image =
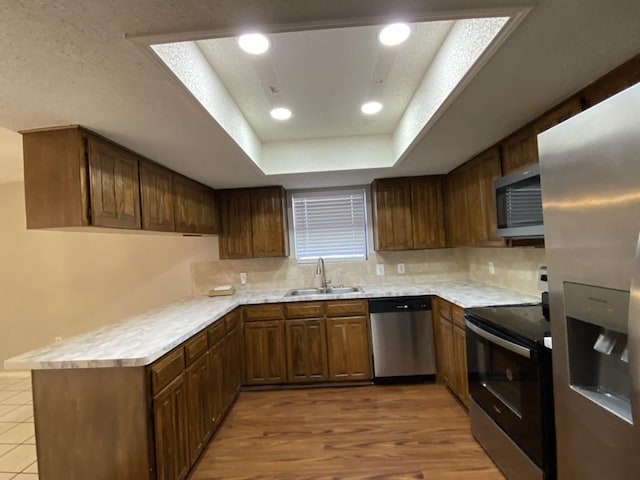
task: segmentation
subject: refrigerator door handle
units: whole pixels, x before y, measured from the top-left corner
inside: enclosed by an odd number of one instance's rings
[[[628,337],[627,346],[628,352],[629,370],[631,382],[631,402],[633,423],[636,427],[640,427],[640,239],[639,237],[636,249],[636,253],[631,281],[628,320]]]

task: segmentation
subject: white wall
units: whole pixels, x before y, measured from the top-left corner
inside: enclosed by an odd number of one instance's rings
[[[217,258],[217,239],[213,237],[194,238],[170,235],[108,233],[88,233],[27,230],[25,226],[24,187],[22,182],[0,184],[0,223],[2,231],[0,242],[0,362],[31,349],[53,342],[56,336],[67,337],[91,330],[191,294],[191,264]]]

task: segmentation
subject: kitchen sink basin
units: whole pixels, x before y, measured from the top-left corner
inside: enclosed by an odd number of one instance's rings
[[[308,288],[292,289],[284,295],[288,297],[293,296],[301,296],[316,295],[320,296],[327,295],[343,294],[361,292],[363,291],[360,287],[346,286],[336,286],[338,287],[316,288]]]

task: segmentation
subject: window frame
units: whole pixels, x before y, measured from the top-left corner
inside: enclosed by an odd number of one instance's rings
[[[321,187],[287,190],[287,210],[289,229],[289,234],[290,254],[298,265],[310,265],[316,263],[318,257],[311,259],[299,259],[297,253],[295,238],[295,225],[294,218],[293,195],[303,193],[352,193],[356,191],[364,191],[364,213],[365,253],[363,258],[359,256],[338,258],[334,257],[322,257],[326,263],[367,262],[370,256],[372,243],[371,216],[370,189],[369,185],[350,185],[352,186],[332,187]]]

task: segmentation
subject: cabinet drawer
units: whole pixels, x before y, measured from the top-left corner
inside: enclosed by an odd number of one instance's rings
[[[159,392],[170,383],[174,379],[183,372],[185,365],[184,348],[180,346],[151,365],[152,383],[152,389],[155,394]]]
[[[452,304],[440,298],[438,298],[438,303],[440,316],[450,321],[452,320]]]
[[[323,304],[320,302],[298,302],[294,303],[290,303],[284,304],[285,314],[286,318],[308,318],[321,317],[323,314]]]
[[[229,332],[233,330],[238,324],[240,320],[241,314],[239,308],[230,313],[225,316],[225,332]]]
[[[213,347],[215,345],[224,337],[225,333],[225,321],[224,317],[219,319],[213,324],[209,327],[207,331],[208,335],[208,343],[209,347]]]
[[[338,301],[330,301],[326,302],[326,315],[330,317],[335,317],[357,315],[368,315],[368,302],[364,300],[340,300]]]
[[[453,305],[451,309],[452,314],[453,324],[458,326],[464,330],[465,328],[464,310],[463,308],[456,305]]]
[[[193,338],[186,342],[185,349],[186,365],[189,366],[190,365],[207,351],[208,347],[207,332],[203,331],[195,336]]]
[[[265,305],[260,305],[244,307],[244,317],[246,321],[267,320],[275,320],[283,318],[283,310],[281,304],[269,304]]]

